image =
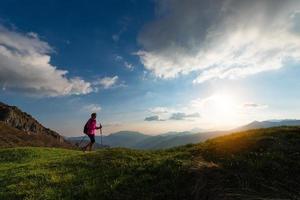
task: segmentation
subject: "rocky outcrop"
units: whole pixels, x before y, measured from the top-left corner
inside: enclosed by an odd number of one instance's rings
[[[60,143],[65,143],[70,145],[68,141],[67,141],[60,135],[54,131],[50,129],[46,128],[30,115],[22,111],[18,108],[15,106],[10,106],[1,102],[0,103],[0,121],[4,122],[7,126],[13,127],[26,133],[30,135],[32,134],[39,135],[45,135],[50,136],[57,140]]]

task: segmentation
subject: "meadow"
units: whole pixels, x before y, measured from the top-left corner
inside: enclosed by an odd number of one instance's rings
[[[78,150],[36,147],[4,148],[0,150],[0,199],[291,199],[300,199],[300,127],[279,127],[273,128],[252,130],[215,138],[195,145],[187,145],[171,149],[150,151],[142,150],[134,150],[122,148],[101,149],[90,153],[84,153]]]

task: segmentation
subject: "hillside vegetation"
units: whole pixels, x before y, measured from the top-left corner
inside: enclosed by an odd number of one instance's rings
[[[253,130],[216,138],[196,145],[188,145],[167,150],[153,151],[144,151],[124,149],[103,149],[90,153],[85,154],[80,151],[50,148],[9,148],[0,150],[0,199],[300,199],[300,127],[280,127],[274,128]]]

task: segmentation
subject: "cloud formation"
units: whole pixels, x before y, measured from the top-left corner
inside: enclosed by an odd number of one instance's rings
[[[169,119],[172,120],[186,120],[188,118],[199,118],[200,116],[200,114],[199,113],[195,113],[189,114],[178,112],[180,113],[173,113],[170,117]]]
[[[59,69],[50,63],[51,58],[49,54],[53,52],[53,50],[47,42],[40,40],[37,34],[32,32],[25,34],[12,30],[10,30],[0,25],[0,84],[3,89],[16,91],[36,96],[56,96],[77,95],[91,93],[93,90],[90,83],[85,81],[79,77],[67,78],[66,76],[68,71]]]
[[[153,107],[155,108],[150,108],[149,110],[151,113],[158,114],[168,113],[170,109],[165,107]]]
[[[89,104],[91,105],[87,105],[83,107],[84,111],[90,112],[91,113],[96,112],[100,112],[102,108],[101,107],[100,105],[94,104]]]
[[[126,61],[124,62],[124,66],[128,69],[132,71],[134,68],[134,66]]]
[[[165,121],[161,119],[160,118],[158,115],[153,115],[155,116],[150,116],[145,118],[144,121]]]
[[[104,89],[108,89],[113,87],[116,86],[117,82],[118,82],[119,78],[118,76],[115,76],[111,77],[105,77],[101,78],[94,82],[95,87],[96,86],[100,86],[104,88]]]
[[[236,79],[259,73],[278,69],[284,67],[287,61],[300,61],[300,30],[299,26],[300,20],[300,2],[296,0],[289,0],[285,1],[275,0],[255,0],[251,1],[237,0],[214,0],[210,1],[202,0],[162,0],[156,1],[157,7],[156,11],[157,19],[146,25],[140,33],[138,40],[139,44],[143,47],[137,54],[145,68],[161,78],[173,78],[182,74],[196,73],[199,76],[192,82],[199,83],[214,79]]]
[[[132,64],[125,60],[122,56],[118,55],[116,55],[115,58],[115,60],[122,63],[123,64],[125,68],[131,71],[135,70],[134,69],[134,68],[133,64]]]
[[[156,107],[158,108],[151,109],[150,112],[155,113],[157,113],[157,115],[150,116],[145,118],[144,121],[160,121],[177,120],[185,120],[189,119],[200,118],[200,114],[198,113],[192,113],[188,114],[183,112],[171,113],[167,115],[170,117],[166,117],[166,116],[162,118],[161,117],[159,114],[163,114],[163,115],[168,113],[168,111],[163,107]]]

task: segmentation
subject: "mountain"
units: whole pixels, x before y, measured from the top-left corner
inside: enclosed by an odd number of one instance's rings
[[[103,144],[112,147],[123,147],[137,149],[164,149],[182,145],[198,143],[205,140],[216,136],[225,133],[220,131],[212,132],[197,133],[197,134],[188,131],[182,132],[169,132],[154,136],[144,134],[139,132],[129,131],[121,131],[119,132],[110,134],[110,135],[102,137]],[[68,140],[75,144],[78,143],[82,140],[82,136],[80,137],[69,137]],[[95,148],[100,147],[101,140],[101,136],[96,136],[96,143]],[[84,140],[89,142],[89,138],[85,137]]]
[[[92,199],[114,200],[129,199],[152,200],[169,199],[206,199],[213,200],[226,199],[230,200],[277,199],[300,199],[300,127],[277,127],[273,128],[251,130],[214,138],[202,143],[177,147],[172,149],[151,151],[120,148],[103,149],[86,154],[80,151],[54,148],[16,148],[0,149],[0,199],[79,199],[83,200]]]
[[[119,131],[121,132],[114,133],[107,136],[105,136],[102,138],[103,142],[103,144],[107,145],[111,147],[129,147],[129,148],[134,146],[138,143],[146,139],[147,138],[151,137],[151,136],[143,134],[139,132],[129,131]],[[96,142],[99,143],[101,142],[101,138],[100,136],[96,136]]]
[[[236,129],[233,130],[235,131],[241,131],[255,129],[263,128],[267,128],[283,126],[300,126],[300,120],[286,119],[282,120],[274,120],[258,121],[254,121],[244,126],[240,127]]]
[[[46,128],[30,115],[22,111],[18,108],[14,106],[10,106],[1,102],[0,103],[0,134],[1,140],[0,147],[26,146],[43,146],[64,147],[72,148],[72,145],[60,135],[54,131],[50,129]]]
[[[163,136],[182,136],[187,135],[194,134],[194,132],[188,131],[179,132],[173,131],[172,131],[165,133],[159,135]]]
[[[190,132],[183,132],[176,134],[166,134],[154,136],[148,138],[135,145],[134,148],[141,149],[163,149],[184,145],[189,144],[193,144],[198,143],[217,136],[220,135],[225,134],[225,132],[217,131],[215,132],[206,132],[194,134]]]
[[[119,132],[113,133],[106,136],[102,136],[102,141],[104,146],[105,145],[112,147],[123,147],[132,148],[139,143],[144,140],[148,138],[152,137],[152,136],[133,131],[121,131]],[[70,137],[67,139],[73,143],[77,143],[81,141],[84,136],[85,135],[78,137]],[[96,142],[96,146],[94,147],[101,147],[101,136],[100,136],[97,134],[95,138]],[[89,141],[89,138],[87,137],[84,138],[85,141]]]
[[[188,132],[194,133],[205,132],[209,132],[205,129],[203,129],[196,127],[192,129]]]
[[[198,143],[217,136],[228,134],[232,132],[236,132],[249,130],[254,129],[275,127],[282,126],[300,126],[300,120],[269,120],[267,121],[255,121],[241,127],[227,131],[211,131],[201,132],[195,133],[191,131],[176,132],[176,131],[169,132],[153,136],[144,134],[139,132],[127,131],[122,131],[115,133],[113,133],[107,136],[103,136],[103,144],[113,147],[124,147],[138,149],[164,149],[178,146],[188,144],[193,144]],[[70,137],[69,140],[75,142],[75,143],[82,139],[82,137]],[[101,147],[100,143],[101,141],[100,136],[96,136],[96,147]],[[87,136],[85,139],[88,140]]]

